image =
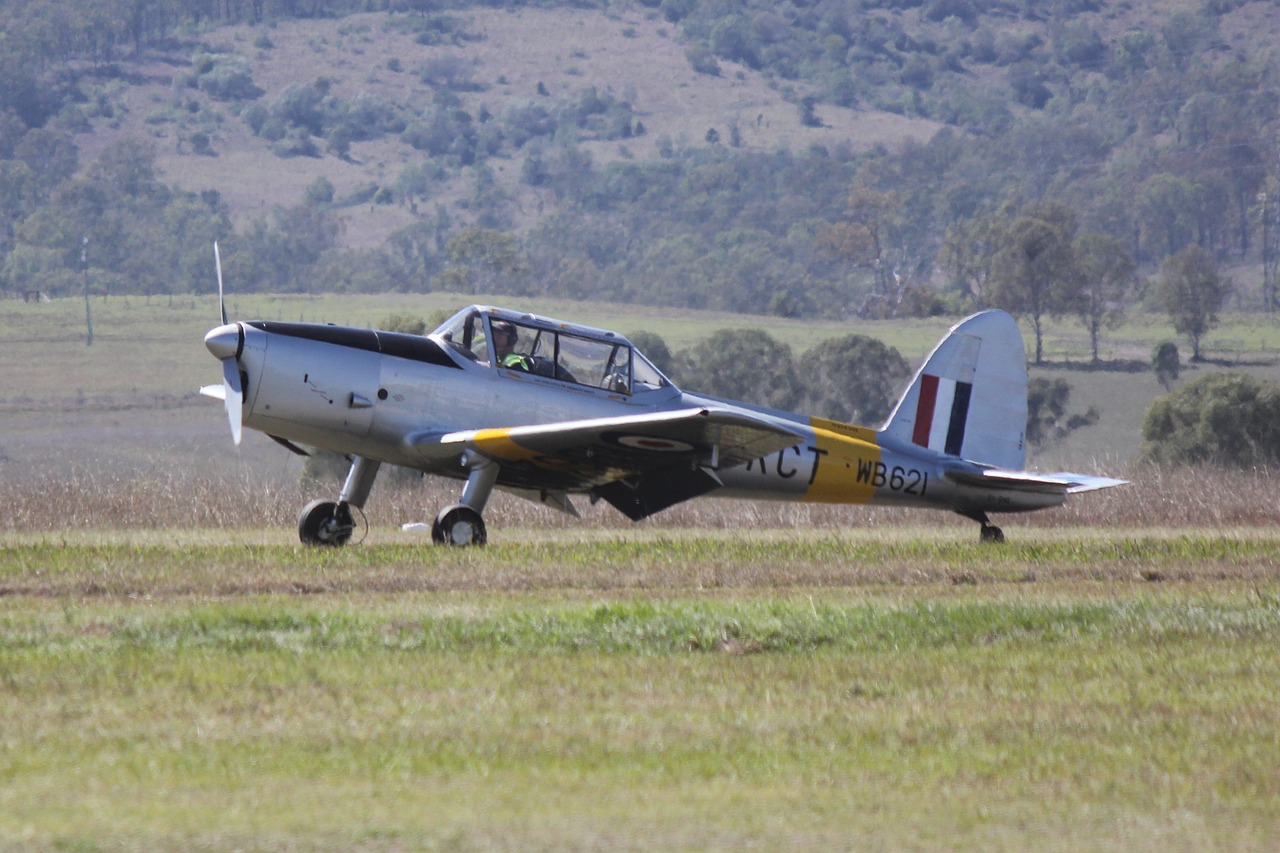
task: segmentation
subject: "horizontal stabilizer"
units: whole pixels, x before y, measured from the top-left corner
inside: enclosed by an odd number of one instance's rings
[[[1072,494],[1099,490],[1127,484],[1127,480],[1099,476],[1095,476],[1071,473],[1054,473],[1040,476],[1055,478],[1070,482],[1066,491]]]
[[[1129,481],[1098,476],[1062,472],[1056,473],[1044,473],[995,469],[971,470],[952,469],[945,473],[946,478],[963,485],[1049,493],[1066,493],[1070,494],[1091,491],[1122,485]]]

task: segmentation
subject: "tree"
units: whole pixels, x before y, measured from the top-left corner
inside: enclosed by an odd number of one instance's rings
[[[728,330],[722,328],[678,357],[678,382],[697,393],[704,393],[780,409],[793,409],[800,399],[802,391],[796,372],[790,348],[761,329]]]
[[[627,336],[632,344],[656,367],[665,374],[670,371],[673,361],[673,356],[664,339],[656,333],[644,330],[639,330]]]
[[[1147,411],[1143,425],[1144,446],[1142,460],[1156,464],[1190,464],[1203,463],[1236,467],[1274,465],[1280,462],[1280,385],[1239,373],[1223,372],[1207,375],[1155,401]]]
[[[1262,293],[1264,305],[1268,311],[1274,313],[1280,306],[1280,176],[1273,176],[1266,190],[1261,195],[1262,206],[1261,210],[1262,230],[1260,251],[1263,271]]]
[[[900,279],[889,256],[891,235],[901,220],[901,203],[894,194],[859,185],[853,188],[847,198],[847,219],[824,228],[816,234],[815,244],[820,253],[849,265],[866,269],[872,275],[872,291],[859,312],[860,316],[893,316],[901,293]]]
[[[1049,379],[1037,377],[1030,380],[1028,386],[1028,409],[1026,438],[1030,444],[1041,446],[1063,438],[1078,428],[1096,423],[1099,417],[1097,409],[1091,406],[1083,413],[1072,413],[1068,411],[1071,386],[1062,378]]]
[[[1192,361],[1202,361],[1200,346],[1204,335],[1218,323],[1218,314],[1232,289],[1230,279],[1221,275],[1211,254],[1197,245],[1190,245],[1164,261],[1157,281],[1158,293],[1173,323],[1175,330],[1187,336],[1192,346]]]
[[[1171,255],[1194,240],[1197,211],[1199,206],[1196,189],[1188,180],[1163,172],[1150,178],[1142,185],[1136,198],[1141,247],[1149,258],[1159,258]]]
[[[1004,234],[993,216],[980,215],[956,222],[948,228],[940,251],[939,262],[953,285],[957,286],[980,307],[986,306],[988,286],[994,259],[999,250],[999,242]]]
[[[1171,389],[1173,381],[1177,379],[1181,370],[1179,350],[1173,342],[1166,341],[1156,346],[1152,355],[1152,369],[1161,385],[1167,392]]]
[[[910,366],[896,349],[866,335],[852,334],[845,337],[823,341],[806,353],[802,381],[804,386],[803,408],[813,414],[837,420],[875,426],[887,419],[904,379],[910,375]]]
[[[47,129],[30,130],[15,146],[14,158],[26,164],[31,171],[36,191],[43,194],[73,175],[78,167],[78,148],[70,137],[58,131]]]
[[[1057,206],[1051,206],[1015,220],[1001,241],[1002,247],[995,257],[992,266],[990,303],[1018,315],[1030,317],[1036,338],[1035,364],[1043,364],[1043,318],[1051,313],[1057,313],[1071,305],[1079,278],[1079,272],[1072,244],[1074,221]]]
[[[1098,342],[1101,331],[1105,328],[1115,328],[1123,321],[1129,291],[1133,278],[1135,266],[1120,240],[1110,235],[1086,234],[1076,240],[1074,249],[1080,272],[1080,287],[1075,301],[1077,313],[1090,336],[1092,360],[1095,364],[1099,361]]]
[[[450,239],[445,249],[449,264],[444,273],[445,288],[472,293],[490,293],[509,292],[518,275],[526,266],[515,237],[506,232],[485,228],[470,228],[462,231]]]

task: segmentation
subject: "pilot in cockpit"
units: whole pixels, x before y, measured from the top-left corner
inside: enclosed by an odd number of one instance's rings
[[[511,369],[529,371],[532,366],[532,358],[513,351],[518,339],[518,334],[514,324],[504,320],[493,320],[491,325],[494,347],[494,360],[497,365]]]

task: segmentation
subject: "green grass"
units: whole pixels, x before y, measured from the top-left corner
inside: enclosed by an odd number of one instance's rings
[[[1280,713],[1273,696],[1280,679],[1278,541],[1270,537],[1100,535],[1039,539],[1000,549],[891,535],[870,543],[812,531],[804,542],[768,535],[664,534],[650,539],[505,545],[474,553],[389,545],[330,552],[279,546],[137,545],[7,544],[0,560],[0,848],[29,850],[820,849],[1268,850],[1280,832]]]

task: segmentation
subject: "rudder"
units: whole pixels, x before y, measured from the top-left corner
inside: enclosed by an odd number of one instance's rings
[[[881,431],[884,436],[982,464],[1013,470],[1023,470],[1026,461],[1027,377],[1025,349],[1017,322],[1005,311],[991,310],[975,314],[956,324],[931,353],[913,379]]]

